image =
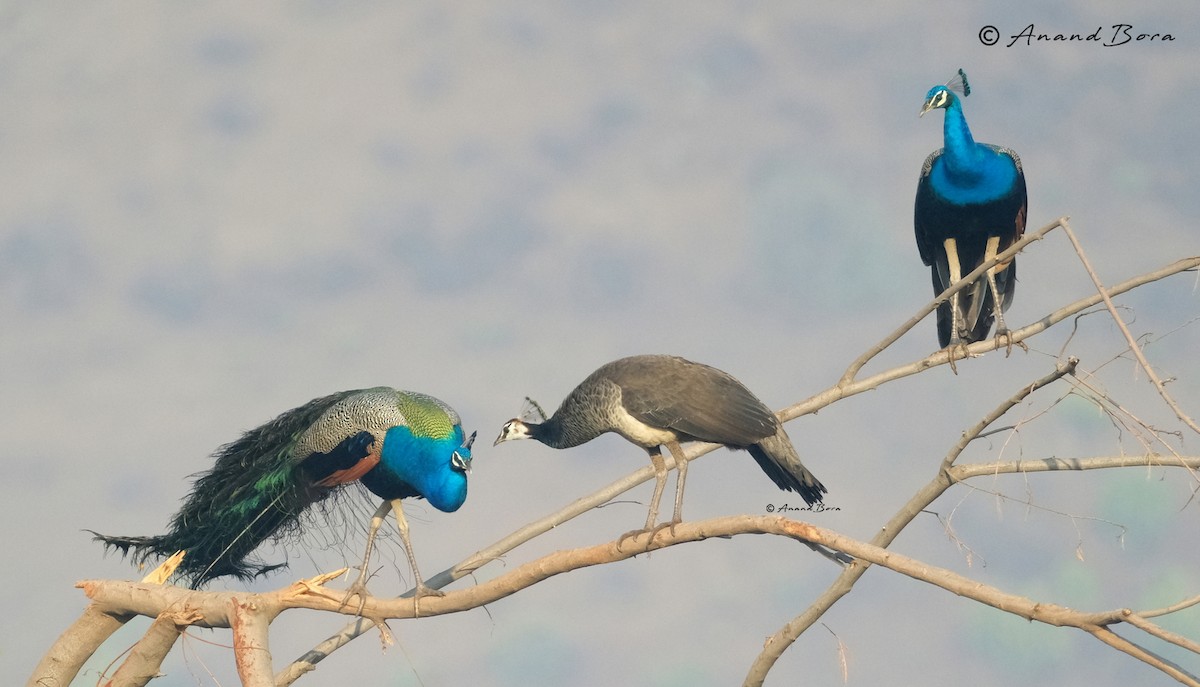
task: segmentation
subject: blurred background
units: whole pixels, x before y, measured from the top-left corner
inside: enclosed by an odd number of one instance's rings
[[[531,442],[490,446],[527,394],[550,409],[596,366],[628,353],[675,353],[728,370],[777,409],[831,386],[846,366],[932,298],[912,235],[912,204],[921,161],[941,143],[942,113],[917,119],[926,90],[965,67],[974,91],[963,107],[977,139],[1016,148],[1028,174],[1031,231],[1068,214],[1101,278],[1112,284],[1198,250],[1200,7],[1182,3],[863,3],[853,6],[780,2],[296,2],[280,3],[6,3],[0,10],[0,421],[7,489],[0,511],[4,539],[0,676],[15,685],[87,603],[75,580],[141,576],[84,533],[159,534],[215,448],[281,412],[335,390],[390,384],[447,400],[479,434],[469,502],[453,515],[415,501],[408,509],[418,560],[428,575],[647,463],[644,452],[610,436],[562,453]],[[373,635],[340,650],[300,685],[738,684],[768,636],[804,610],[839,570],[792,541],[745,537],[690,545],[552,579],[479,611],[392,625],[399,645],[383,651]],[[1089,610],[1165,605],[1200,592],[1194,477],[1180,470],[1136,470],[1001,477],[954,489],[911,525],[893,548],[1019,594]],[[838,510],[800,516],[865,540],[924,483],[965,428],[1067,354],[1079,355],[1090,383],[1148,424],[1177,429],[1104,313],[1057,326],[1008,358],[1000,353],[899,381],[788,424],[789,433]],[[883,570],[874,570],[779,661],[767,684],[841,684],[840,640],[852,684],[1167,684],[1167,678],[1077,632],[1030,624]],[[1002,421],[1022,427],[973,444],[959,462],[1144,453],[1143,436],[1061,382]],[[1191,414],[1198,414],[1196,277],[1185,274],[1117,299],[1152,361]],[[743,453],[715,452],[697,462],[689,475],[685,519],[757,512],[789,502]],[[1058,231],[1023,254],[1010,324],[1020,327],[1094,291],[1065,237]],[[249,586],[264,590],[357,560],[371,503],[365,499],[297,542],[260,552],[291,569]],[[615,505],[583,515],[477,573],[480,582],[553,549],[596,544],[642,524],[648,484]],[[168,661],[159,685],[237,684],[228,633],[192,629]],[[272,651],[280,668],[342,625],[338,618],[294,611],[276,622]],[[1175,39],[1119,44],[1008,41],[1033,23],[1037,32],[1085,34],[1120,23]],[[867,367],[866,374],[921,358],[937,348],[932,318]],[[371,589],[382,596],[408,588],[408,567],[393,537]],[[100,669],[141,636],[142,618],[108,642],[76,684],[96,684]],[[1170,628],[1200,637],[1200,610],[1163,621]],[[1001,36],[993,47],[978,38],[988,24]]]

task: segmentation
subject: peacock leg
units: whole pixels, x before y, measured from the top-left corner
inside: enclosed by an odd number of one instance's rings
[[[1007,263],[1003,265],[995,265],[987,270],[986,277],[992,295],[996,327],[996,339],[1004,337],[1006,344],[1006,357],[1011,355],[1013,344],[1012,337],[1004,321],[1001,295],[999,291],[995,275],[998,270],[1007,269]],[[998,253],[999,237],[993,236],[987,240],[984,258],[985,262],[994,259]]]
[[[960,290],[951,297],[951,336],[947,348],[948,361],[953,373],[957,374],[955,362],[955,349],[961,346],[964,350],[964,359],[966,355],[966,346],[961,335],[964,329],[964,324],[960,298],[962,291]],[[953,286],[959,282],[962,276],[956,241],[954,238],[946,238],[944,243],[950,279],[949,286]]]
[[[367,599],[370,595],[366,588],[366,581],[368,577],[368,568],[370,558],[378,531],[388,513],[393,507],[392,502],[384,501],[377,509],[371,519],[365,551],[358,578],[347,590],[341,606],[347,605],[351,597],[357,595],[360,600],[358,612],[361,613]]]
[[[640,530],[634,530],[624,533],[618,538],[617,546],[619,550],[625,539],[639,535],[651,530],[656,521],[660,502],[665,488],[667,471],[660,447],[656,446],[647,449],[655,472],[656,482],[649,509],[645,527]]]
[[[419,571],[409,536],[409,527],[403,512],[401,499],[395,499],[390,502],[395,514],[403,545],[415,579],[414,600],[414,617],[419,616],[419,601],[422,596],[444,596],[444,592],[432,588],[425,585],[424,580]]]

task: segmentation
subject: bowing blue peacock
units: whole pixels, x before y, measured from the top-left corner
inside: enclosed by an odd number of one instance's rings
[[[248,580],[285,565],[257,563],[249,557],[262,542],[298,529],[300,514],[344,486],[357,480],[384,501],[372,522],[366,557],[370,556],[371,543],[388,510],[393,510],[417,585],[417,597],[435,592],[424,585],[416,564],[400,499],[422,497],[442,512],[454,512],[466,501],[473,435],[465,436],[458,414],[448,405],[429,395],[383,387],[334,393],[290,410],[217,450],[214,468],[200,475],[165,535],[146,537],[116,537],[96,534],[96,539],[141,563],[153,556],[167,556],[179,550],[187,551],[178,573],[194,588],[226,575]],[[362,593],[367,565],[366,560],[354,589]]]
[[[957,281],[1019,240],[1026,226],[1027,194],[1022,164],[1017,154],[1007,147],[975,142],[964,116],[958,92],[965,98],[972,91],[962,69],[949,83],[931,88],[919,115],[938,109],[945,109],[943,133],[944,147],[929,154],[921,170],[915,202],[915,235],[923,264],[931,266],[933,289],[937,296]],[[994,319],[998,337],[1007,335],[1003,314],[1013,300],[1016,278],[1015,259],[998,264],[938,308],[937,323],[940,346],[945,347],[982,340],[988,335]]]

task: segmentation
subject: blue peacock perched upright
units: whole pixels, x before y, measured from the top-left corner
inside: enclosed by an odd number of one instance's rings
[[[974,142],[955,91],[970,95],[970,86],[962,69],[947,85],[934,86],[928,93],[920,114],[944,108],[944,147],[927,156],[920,174],[915,205],[915,235],[923,263],[931,267],[933,288],[937,295],[1018,240],[1024,232],[1027,212],[1027,194],[1022,165],[1017,153],[1006,147]],[[995,318],[998,337],[1008,334],[1002,314],[1012,301],[1016,279],[1015,259],[990,268],[984,276],[939,307],[937,317],[939,343],[943,347],[985,339]]]
[[[389,508],[394,511],[420,593],[429,593],[417,569],[399,499],[421,496],[442,512],[454,512],[465,502],[474,434],[465,437],[459,416],[450,406],[430,395],[382,387],[333,393],[286,412],[217,450],[214,468],[200,475],[165,535],[149,537],[116,537],[96,535],[96,539],[142,562],[153,556],[167,556],[181,549],[188,552],[177,572],[195,588],[223,575],[251,579],[285,565],[251,562],[249,557],[261,543],[298,527],[300,514],[342,486],[357,480],[385,501],[372,524],[371,539]]]

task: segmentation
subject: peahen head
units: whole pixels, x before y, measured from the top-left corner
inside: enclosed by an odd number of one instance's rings
[[[493,446],[511,440],[534,438],[541,436],[539,430],[547,420],[547,416],[541,405],[533,399],[527,396],[521,409],[520,416],[511,420],[504,425],[499,436],[494,442]]]
[[[494,442],[493,447],[506,441],[533,438],[533,432],[530,427],[537,425],[531,425],[518,418],[514,418],[506,423],[503,427],[499,436]]]
[[[927,94],[925,102],[919,114],[921,116],[934,109],[947,109],[958,103],[958,99],[955,93],[961,93],[963,97],[970,96],[970,87],[964,70],[959,69],[957,74],[944,85],[933,86]]]

